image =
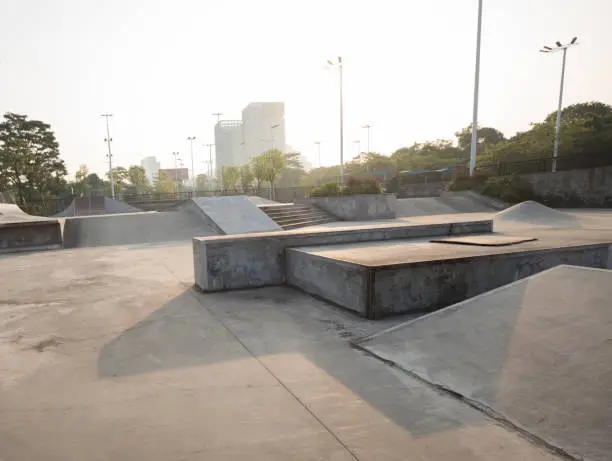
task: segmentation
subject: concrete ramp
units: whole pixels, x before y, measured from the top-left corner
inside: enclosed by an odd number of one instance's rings
[[[40,250],[54,249],[61,248],[62,241],[60,224],[58,219],[53,219],[29,215],[21,210],[16,204],[10,204],[0,203],[0,253]]]
[[[500,202],[479,195],[479,194],[463,192],[446,192],[440,197],[406,198],[397,200],[397,217],[408,217],[465,213],[484,213],[488,212],[492,213],[503,209],[504,205]]]
[[[208,225],[219,233],[228,235],[235,234],[255,233],[273,231],[280,231],[283,229],[276,223],[253,202],[246,196],[225,196],[223,197],[198,197],[185,204],[185,208],[192,213],[201,213]]]
[[[141,210],[118,200],[106,197],[98,196],[100,197],[91,197],[75,198],[67,208],[54,216],[56,217],[89,216],[96,215],[140,212]]]
[[[525,201],[497,213],[494,218],[496,222],[505,222],[531,224],[554,227],[581,227],[579,221],[576,217],[569,214],[546,206],[534,201]]]
[[[187,241],[195,237],[217,235],[215,231],[199,216],[181,210],[172,212],[150,212],[111,214],[93,216],[65,218],[64,229],[64,248],[157,243],[179,241]]]
[[[612,459],[612,271],[565,266],[559,266],[552,269],[481,295],[386,331],[362,342],[361,347],[432,384],[462,397],[471,405],[527,433],[559,453],[569,454],[575,458],[602,461]]]

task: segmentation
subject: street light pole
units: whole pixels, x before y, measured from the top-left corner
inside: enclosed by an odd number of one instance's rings
[[[556,43],[557,47],[555,48],[545,46],[539,51],[545,53],[554,53],[559,51],[563,51],[561,78],[559,96],[558,109],[556,119],[556,126],[553,153],[552,172],[556,172],[559,143],[560,127],[562,106],[562,102],[564,86],[564,82],[567,48],[577,45],[577,37],[574,37],[569,44],[563,45],[557,41]]]
[[[314,144],[316,144],[318,148],[318,163],[320,169],[322,167],[321,160],[321,141],[315,141]]]
[[[105,117],[106,121],[107,137],[105,141],[108,147],[108,154],[107,154],[109,161],[109,176],[111,192],[111,196],[114,200],[115,197],[113,172],[112,167],[112,159],[111,144],[112,138],[110,137],[109,124],[109,118],[113,116],[113,114],[103,114],[100,116]]]
[[[344,183],[344,175],[343,152],[344,147],[343,116],[343,62],[341,57],[337,57],[337,62],[334,62],[328,59],[328,64],[332,66],[337,65],[339,68],[339,84],[340,96],[339,100],[340,104],[340,184],[343,185]]]
[[[217,125],[220,121],[220,116],[224,114],[220,113],[213,113],[212,115],[217,117]]]
[[[275,149],[275,144],[274,129],[280,126],[279,124],[275,124],[270,126],[270,133],[272,145],[272,149]]]
[[[475,73],[474,91],[473,110],[472,132],[469,171],[471,177],[474,171],[476,163],[477,143],[478,108],[479,77],[480,69],[481,30],[482,28],[482,13],[483,1],[479,0],[478,3],[477,37]]]
[[[179,189],[178,182],[178,178],[177,159],[178,161],[179,152],[173,152],[172,154],[174,157],[174,164],[175,176],[176,192],[178,195]]]
[[[365,124],[361,127],[367,129],[367,150],[368,154],[371,150],[370,149],[370,133],[371,125],[367,124]]]
[[[360,147],[360,140],[355,140],[354,142],[357,146],[357,155],[359,156],[360,152],[361,154]]]
[[[195,172],[194,167],[193,146],[193,142],[196,138],[195,136],[191,136],[186,139],[190,142],[191,167],[192,165],[192,190],[195,191]]]

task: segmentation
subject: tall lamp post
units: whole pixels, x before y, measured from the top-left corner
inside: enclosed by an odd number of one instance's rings
[[[368,154],[371,150],[370,149],[370,135],[371,125],[367,124],[363,124],[362,128],[367,129],[367,150]]]
[[[106,121],[107,137],[104,139],[107,144],[108,148],[108,152],[107,156],[109,160],[109,176],[111,192],[111,196],[114,200],[115,196],[113,172],[112,167],[112,157],[111,146],[112,138],[110,137],[109,124],[109,118],[113,116],[113,114],[103,114],[100,116],[105,117]]]
[[[554,53],[562,51],[563,53],[561,76],[558,107],[556,121],[556,125],[553,155],[552,172],[555,172],[557,168],[557,162],[559,143],[560,128],[562,104],[564,86],[564,82],[567,48],[577,45],[577,37],[574,37],[570,43],[564,45],[557,41],[555,48],[547,46],[545,46],[539,51],[545,53]]]
[[[212,147],[216,145],[213,143],[203,145],[209,148],[209,171],[208,169],[209,175],[208,173],[209,190],[213,189],[212,188],[212,173],[213,169],[212,156]]]
[[[338,66],[339,70],[339,87],[340,121],[340,184],[343,185],[344,183],[344,176],[343,153],[344,146],[343,119],[343,62],[341,57],[337,57],[337,61],[327,60],[328,64],[332,66]]]
[[[274,129],[279,127],[281,125],[279,124],[275,124],[270,126],[270,133],[272,145],[272,149],[276,149],[275,144]]]
[[[474,90],[473,111],[472,132],[469,171],[471,177],[473,174],[476,163],[477,139],[478,103],[479,82],[480,64],[481,35],[482,23],[482,11],[483,1],[479,0],[478,5],[477,36],[476,54],[475,73]]]
[[[360,140],[355,140],[354,143],[355,144],[357,145],[357,156],[358,154],[358,157],[361,152],[360,151]]]
[[[197,138],[194,136],[189,136],[191,137],[187,137],[187,139],[190,143],[190,148],[192,177],[192,191],[195,191],[196,187],[195,180],[194,159],[193,154],[193,141]]]
[[[178,175],[178,171],[177,167],[179,152],[172,152],[172,154],[174,158],[175,182],[176,186],[175,188],[176,190],[177,195],[179,191]]]
[[[320,169],[322,165],[321,162],[321,141],[315,141],[314,144],[317,145],[318,151],[318,165]]]

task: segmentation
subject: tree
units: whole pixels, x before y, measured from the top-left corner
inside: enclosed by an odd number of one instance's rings
[[[392,154],[391,158],[399,171],[431,170],[435,170],[447,168],[465,164],[466,160],[465,154],[457,147],[453,145],[451,141],[445,140],[438,140],[432,142],[416,143],[409,147],[400,148]]]
[[[75,174],[75,178],[77,182],[83,182],[86,177],[88,176],[89,172],[87,165],[83,164],[79,165],[79,168]]]
[[[196,178],[196,190],[199,191],[203,191],[207,189],[208,187],[208,178],[206,174],[198,174]]]
[[[259,192],[261,188],[261,183],[266,180],[266,168],[265,159],[263,155],[259,155],[254,157],[251,161],[251,168],[256,184],[257,192]]]
[[[4,120],[0,125],[0,189],[15,191],[22,203],[54,196],[65,191],[66,187],[65,177],[67,172],[64,162],[60,157],[59,146],[48,124],[35,120],[28,120],[27,116],[8,112],[4,116]]]
[[[176,189],[176,186],[173,178],[164,171],[160,171],[157,179],[154,184],[154,189],[156,193],[174,193]]]
[[[239,178],[240,174],[238,168],[233,166],[225,166],[221,167],[221,173],[222,187],[227,190],[233,190],[236,188],[236,184]]]
[[[375,173],[373,172],[391,174],[395,171],[396,167],[391,157],[372,152],[362,152],[352,160],[346,164],[345,168],[347,175],[357,175],[367,173]]]
[[[141,166],[133,165],[129,167],[127,172],[129,181],[132,185],[137,186],[146,187],[151,185],[145,171]]]
[[[566,121],[590,118],[597,116],[602,117],[612,115],[612,106],[607,104],[595,101],[590,101],[592,102],[579,103],[568,106],[561,110],[561,119]],[[545,123],[556,123],[557,111],[553,111],[544,120]]]
[[[250,164],[240,166],[239,172],[240,182],[242,187],[245,192],[251,187],[254,179],[254,174]]]
[[[87,175],[87,176],[84,180],[85,185],[87,190],[100,190],[104,188],[104,181],[95,173],[91,173]]]
[[[479,127],[477,131],[477,153],[480,154],[485,152],[489,148],[496,144],[505,140],[504,134],[500,131],[491,127]],[[458,147],[464,154],[466,161],[469,160],[471,149],[472,128],[471,124],[455,134],[456,138],[457,136]]]

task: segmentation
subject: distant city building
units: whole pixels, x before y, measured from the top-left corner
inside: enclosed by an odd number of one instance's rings
[[[221,120],[215,126],[215,163],[217,174],[218,175],[222,166],[237,166],[242,165],[248,162],[243,153],[244,149],[242,131],[243,123],[239,120]]]
[[[181,183],[185,181],[189,180],[189,168],[171,168],[169,169],[158,169],[158,175],[164,174],[164,173],[168,175],[173,181]]]
[[[243,151],[243,163],[247,163],[254,157],[271,148],[277,148],[285,153],[285,113],[284,102],[254,102],[246,106],[242,111]]]
[[[160,162],[158,162],[155,156],[149,156],[141,159],[141,167],[145,170],[145,174],[148,179],[152,183],[157,179],[158,173],[160,169]]]

